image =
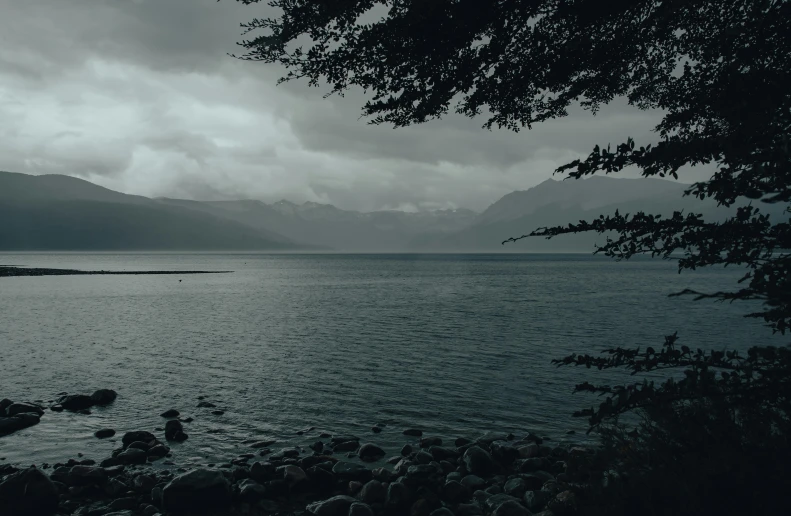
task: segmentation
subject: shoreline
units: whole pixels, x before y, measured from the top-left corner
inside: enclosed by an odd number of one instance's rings
[[[164,428],[131,430],[119,435],[112,428],[95,432],[96,439],[120,437],[120,446],[102,461],[72,458],[61,463],[26,467],[0,463],[0,514],[54,514],[88,516],[153,516],[157,514],[193,514],[207,508],[209,514],[245,514],[339,516],[396,515],[425,516],[530,516],[573,516],[592,486],[590,470],[594,449],[571,444],[554,445],[537,435],[487,434],[477,437],[458,437],[452,442],[423,434],[419,428],[399,429],[405,443],[400,453],[384,460],[388,454],[374,442],[385,425],[374,425],[369,436],[336,435],[309,428],[298,434],[316,441],[304,448],[270,440],[249,443],[250,450],[217,465],[182,467],[169,446],[187,439],[192,418],[181,418],[178,410],[171,409],[161,414]],[[116,392],[102,389],[89,396],[64,394],[51,406],[0,400],[0,436],[9,434],[9,421],[16,420],[22,429],[36,424],[48,411],[88,412],[89,407],[113,404]]]
[[[69,269],[37,268],[28,268],[17,266],[10,266],[0,265],[0,277],[19,277],[42,276],[86,275],[173,275],[220,274],[226,274],[234,272],[232,271],[89,271]]]

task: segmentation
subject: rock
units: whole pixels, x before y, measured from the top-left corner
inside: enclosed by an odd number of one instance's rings
[[[551,500],[547,503],[547,509],[557,516],[573,516],[577,514],[578,510],[578,502],[575,494],[571,491],[564,491],[559,493]]]
[[[94,392],[90,397],[94,405],[102,406],[107,405],[113,402],[117,397],[116,391],[109,389],[101,389]]]
[[[487,476],[496,472],[497,466],[490,454],[480,447],[478,446],[472,446],[465,451],[463,458],[468,471],[473,474],[480,476]]]
[[[95,405],[91,397],[92,396],[76,394],[78,395],[67,395],[60,398],[58,402],[65,410],[76,411],[87,409]]]
[[[115,511],[108,513],[104,513],[104,516],[136,516],[134,511],[128,510],[124,510],[120,511]]]
[[[429,516],[455,516],[453,512],[449,509],[445,507],[441,507],[441,508],[435,510],[431,512]]]
[[[540,512],[552,498],[552,496],[550,492],[538,490],[531,491],[527,491],[523,498],[524,503],[531,512]]]
[[[139,504],[135,497],[122,497],[124,498],[119,498],[113,501],[107,505],[107,510],[114,511],[130,511],[137,508]]]
[[[204,510],[210,508],[224,508],[231,504],[231,488],[230,483],[220,471],[204,469],[197,469],[178,476],[169,482],[163,490],[163,508],[168,511],[177,512]]]
[[[411,436],[420,437],[422,436],[422,432],[421,430],[412,428],[413,429],[407,429],[403,431],[403,435]]]
[[[172,418],[171,420],[168,420],[165,426],[165,436],[166,440],[180,442],[185,440],[188,438],[187,434],[183,432],[183,426],[181,422]]]
[[[106,428],[108,429],[102,429],[98,430],[94,433],[95,437],[102,439],[112,437],[116,434],[116,431],[113,429]]]
[[[349,512],[351,505],[358,501],[350,496],[338,495],[323,501],[316,502],[307,506],[307,510],[311,513],[317,516],[347,516]]]
[[[318,441],[308,446],[311,449],[317,453],[321,453],[324,449],[324,444],[322,441]]]
[[[332,471],[336,476],[342,480],[357,480],[366,482],[372,478],[371,470],[360,464],[348,462],[342,462],[338,461],[332,468]]]
[[[283,478],[291,487],[303,481],[307,480],[307,476],[304,470],[298,466],[292,465],[288,465],[282,468],[283,472]]]
[[[425,451],[421,450],[415,455],[414,460],[420,464],[428,464],[434,460],[433,456],[429,453]]]
[[[65,483],[70,486],[101,485],[107,480],[107,474],[104,469],[100,467],[78,465],[72,467],[69,471]]]
[[[455,504],[468,499],[471,491],[467,488],[457,481],[452,480],[446,482],[442,491],[444,499],[452,504]]]
[[[436,461],[449,460],[458,458],[459,453],[452,449],[446,448],[439,446],[431,446],[428,451]]]
[[[111,478],[104,484],[103,489],[106,494],[111,497],[115,498],[125,493],[129,490],[129,487],[125,484],[117,479]]]
[[[62,412],[64,409],[61,405],[57,404],[55,404],[50,407],[50,409],[51,411],[56,412]]]
[[[358,502],[351,505],[349,509],[348,516],[374,516],[373,510],[367,504]]]
[[[513,478],[504,484],[503,491],[508,495],[520,498],[525,494],[526,488],[525,481],[520,478]]]
[[[432,446],[442,446],[442,439],[438,437],[425,437],[420,439],[419,444],[420,448],[428,448]]]
[[[413,447],[409,444],[405,444],[402,448],[400,454],[405,457],[410,455],[413,451]]]
[[[5,398],[1,400],[0,401],[0,415],[5,415],[5,411],[7,407],[13,404],[13,401],[9,399]]]
[[[554,480],[554,477],[549,473],[545,471],[536,471],[531,473],[526,474],[522,474],[520,477],[525,481],[526,488],[529,490],[536,490],[541,489],[543,485],[547,482]]]
[[[361,460],[366,461],[374,461],[380,459],[385,456],[385,451],[377,445],[370,443],[366,443],[360,447],[357,453]]]
[[[504,494],[495,494],[486,499],[485,504],[490,511],[495,509],[504,503],[511,501],[519,502],[517,498]]]
[[[530,445],[519,446],[517,449],[520,457],[526,459],[538,457],[539,453],[539,446],[536,444],[528,444]]]
[[[170,452],[170,448],[164,445],[160,444],[155,446],[148,450],[147,454],[149,457],[153,457],[157,459],[165,457]]]
[[[393,482],[388,487],[386,499],[386,505],[396,509],[399,508],[403,508],[407,506],[411,497],[408,487],[399,482]]]
[[[150,475],[144,475],[137,475],[132,482],[132,486],[137,492],[142,493],[150,493],[151,491],[157,483],[157,479]]]
[[[483,512],[480,506],[476,504],[460,504],[456,507],[455,514],[457,516],[482,516]]]
[[[59,502],[59,495],[57,487],[41,470],[33,467],[19,471],[8,476],[0,483],[0,514],[6,515],[28,515],[43,516],[53,514],[57,511]]]
[[[478,438],[476,442],[488,445],[496,441],[508,441],[508,435],[506,434],[487,432],[487,433]]]
[[[120,464],[129,465],[138,464],[142,464],[146,463],[147,457],[146,451],[140,449],[134,448],[128,448],[115,457],[115,463]]]
[[[503,489],[500,485],[496,484],[493,484],[485,489],[484,491],[490,495],[494,495],[503,493]]]
[[[352,441],[359,442],[359,437],[352,435],[341,435],[337,436],[331,437],[331,442],[333,446],[334,446],[340,443]]]
[[[545,470],[550,467],[550,463],[547,459],[543,458],[529,458],[521,461],[519,468],[520,472],[528,473],[541,470]]]
[[[13,403],[5,409],[5,414],[8,416],[14,416],[18,414],[27,413],[35,414],[41,417],[44,413],[44,410],[40,407],[36,405],[29,403]]]
[[[521,505],[518,501],[512,500],[503,503],[496,507],[491,516],[531,516],[531,512]]]
[[[39,423],[40,419],[39,415],[28,413],[23,413],[8,417],[0,417],[0,436],[7,435],[19,430],[24,429]]]
[[[358,449],[359,445],[359,441],[346,441],[344,442],[340,442],[336,444],[333,444],[333,450],[337,452],[354,451]]]
[[[215,410],[211,412],[214,416],[215,415],[219,416],[224,415],[225,411],[223,410]]]
[[[174,409],[171,408],[160,414],[161,417],[168,418],[173,418],[177,417],[181,414],[178,410]]]
[[[371,480],[362,487],[359,494],[360,499],[367,504],[382,503],[385,501],[387,493],[387,489],[379,480]]]
[[[390,482],[395,478],[395,474],[388,469],[381,467],[383,468],[377,468],[372,470],[372,474],[373,478],[382,482]]]
[[[462,447],[472,443],[472,442],[474,442],[469,439],[462,437],[458,437],[454,442],[455,445],[458,449],[458,447]]]
[[[199,408],[214,408],[217,406],[216,405],[210,402],[204,401],[202,401],[197,404],[198,409]]]
[[[251,479],[244,479],[239,485],[239,494],[242,499],[249,501],[255,500],[263,498],[267,495],[267,491],[264,486]]]
[[[408,467],[406,477],[411,480],[422,482],[429,480],[438,475],[438,471],[437,468],[429,464],[419,464]]]
[[[128,447],[131,443],[140,441],[141,442],[145,442],[147,443],[155,440],[156,438],[152,433],[145,431],[134,431],[125,433],[122,439],[122,443],[124,447]]]

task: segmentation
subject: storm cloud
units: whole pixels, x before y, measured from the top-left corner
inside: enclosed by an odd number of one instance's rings
[[[577,109],[570,116],[519,133],[481,130],[484,120],[451,115],[441,120],[403,129],[369,125],[359,116],[364,97],[358,92],[324,98],[327,88],[309,88],[303,83],[275,84],[284,71],[277,66],[240,61],[226,55],[237,50],[241,23],[262,13],[268,6],[245,6],[232,0],[0,0],[0,170],[38,174],[55,173],[77,176],[126,193],[206,200],[240,198],[322,202],[357,210],[463,207],[481,210],[508,192],[532,186],[550,177],[557,166],[588,153],[594,144],[619,143],[629,135],[641,142],[657,140],[650,130],[659,120],[659,113],[643,112],[618,101],[595,116]]]

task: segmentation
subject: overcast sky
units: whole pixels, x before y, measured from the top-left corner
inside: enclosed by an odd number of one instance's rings
[[[594,117],[584,111],[516,134],[480,129],[485,120],[453,116],[418,126],[399,129],[371,126],[359,117],[363,99],[359,94],[323,99],[326,90],[295,83],[275,86],[283,70],[276,66],[234,60],[226,52],[238,52],[239,24],[269,8],[242,5],[232,0],[27,0],[0,0],[0,170],[37,174],[52,173],[74,175],[119,191],[143,195],[207,199],[250,198],[270,202],[285,198],[296,202],[317,201],[357,210],[461,207],[482,210],[508,192],[531,187],[550,177],[556,166],[588,153],[595,143],[618,143],[632,135],[640,143],[656,140],[650,132],[659,114],[642,112],[620,102]]]

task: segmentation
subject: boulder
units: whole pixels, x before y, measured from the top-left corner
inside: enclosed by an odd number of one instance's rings
[[[372,474],[370,470],[361,464],[339,461],[332,466],[332,471],[336,476],[342,480],[356,480],[366,482],[372,478]]]
[[[186,512],[211,508],[224,508],[231,504],[231,484],[220,471],[204,469],[197,469],[176,477],[167,484],[163,491],[163,508],[168,511],[175,512]]]
[[[288,484],[288,485],[293,486],[308,479],[304,470],[298,466],[292,465],[287,465],[282,468],[283,478]]]
[[[531,516],[531,512],[524,507],[517,501],[513,500],[509,500],[497,506],[492,513],[492,516]]]
[[[538,490],[534,490],[532,491],[527,491],[522,499],[524,503],[531,512],[540,512],[552,498],[552,494],[546,491]]]
[[[411,494],[407,486],[399,482],[393,482],[388,487],[386,499],[386,505],[387,505],[394,509],[403,508],[407,506],[411,497]]]
[[[456,507],[455,514],[457,516],[482,516],[483,512],[480,506],[474,503],[468,504],[460,504]]]
[[[547,505],[547,509],[557,516],[573,516],[577,514],[578,510],[578,502],[575,494],[571,491],[564,491],[557,494],[554,499],[550,500]]]
[[[374,516],[374,513],[370,506],[364,503],[359,503],[359,502],[351,505],[349,509],[348,516]]]
[[[159,415],[162,417],[167,418],[173,418],[177,417],[181,414],[178,410],[174,409],[169,409]]]
[[[461,482],[451,480],[446,482],[442,490],[443,498],[451,504],[455,504],[468,499],[471,491],[460,483]]]
[[[505,483],[503,490],[508,495],[520,498],[525,494],[526,488],[525,481],[520,478],[514,478]]]
[[[98,430],[94,433],[95,437],[102,439],[112,437],[116,434],[116,431],[113,429],[106,428],[108,429],[102,429]]]
[[[333,450],[337,452],[356,451],[359,446],[359,442],[354,440],[350,441],[335,443],[332,446]]]
[[[438,437],[425,437],[420,439],[419,444],[420,448],[429,448],[433,446],[442,446],[442,439]]]
[[[188,436],[183,430],[183,426],[181,422],[172,418],[171,420],[168,420],[165,426],[165,436],[168,441],[173,441],[180,442],[186,440]]]
[[[0,436],[7,435],[19,430],[32,426],[39,423],[40,419],[38,415],[29,413],[23,413],[8,417],[0,417]]]
[[[66,410],[73,411],[77,411],[90,408],[95,404],[91,397],[92,396],[76,394],[77,395],[67,395],[62,397],[58,400],[58,404],[62,406]]]
[[[142,464],[146,463],[147,459],[147,455],[146,451],[136,448],[129,448],[114,457],[114,464],[121,464],[125,465]]]
[[[323,501],[316,502],[307,506],[307,510],[316,516],[347,516],[349,512],[351,505],[358,501],[350,496],[338,495]]]
[[[375,461],[384,457],[386,453],[383,449],[376,445],[371,443],[367,443],[360,447],[357,453],[361,460],[366,461]]]
[[[44,410],[39,406],[29,403],[13,403],[5,409],[6,416],[13,416],[18,414],[27,413],[35,414],[41,417],[44,413]]]
[[[133,431],[125,433],[122,439],[122,443],[124,447],[128,447],[131,443],[140,441],[143,442],[150,442],[155,440],[156,438],[152,433],[145,431]]]
[[[385,501],[387,493],[387,489],[379,480],[371,480],[363,486],[359,493],[359,498],[367,504],[382,503]]]
[[[488,509],[493,511],[494,510],[501,505],[507,502],[518,502],[517,498],[504,494],[496,494],[489,497],[485,500],[485,504]]]
[[[468,471],[473,474],[480,476],[487,476],[496,472],[497,466],[489,453],[479,446],[470,446],[465,452],[463,458]]]
[[[423,435],[422,431],[418,429],[410,428],[412,429],[407,429],[403,431],[403,435],[411,436],[420,437]]]
[[[59,495],[57,487],[41,470],[32,467],[7,476],[0,484],[0,514],[17,515],[21,516],[26,515],[43,516],[53,514],[57,511],[59,502]]]
[[[266,488],[262,485],[251,479],[245,479],[238,484],[239,494],[240,498],[246,501],[252,501],[264,498],[267,494]]]
[[[104,468],[92,466],[76,465],[71,468],[65,478],[67,485],[72,486],[101,485],[108,479],[107,474]]]
[[[5,411],[7,407],[13,404],[13,401],[9,399],[5,398],[5,399],[0,400],[0,415],[5,415]]]
[[[90,397],[94,405],[102,406],[107,405],[113,402],[117,397],[116,391],[109,389],[99,389],[93,393]]]
[[[410,455],[412,453],[413,449],[411,445],[409,444],[405,444],[402,448],[400,454],[405,457]]]

